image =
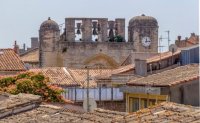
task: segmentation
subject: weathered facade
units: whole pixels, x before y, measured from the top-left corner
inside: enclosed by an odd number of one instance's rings
[[[197,64],[190,64],[188,65],[182,66],[159,73],[140,78],[135,80],[135,79],[130,80],[127,84],[128,85],[121,88],[121,89],[126,95],[126,111],[129,112],[137,111],[138,110],[165,101],[169,101],[183,104],[195,106],[199,106],[199,92],[199,80],[199,65]]]
[[[143,15],[141,16],[137,16],[130,20],[129,25],[129,40],[125,42],[125,19],[121,18],[118,18],[114,21],[110,21],[106,18],[65,18],[65,28],[63,34],[60,35],[59,27],[57,23],[49,18],[49,19],[41,24],[39,32],[40,43],[39,54],[40,67],[54,67],[54,66],[74,68],[84,68],[87,66],[92,66],[98,68],[116,68],[123,64],[124,60],[133,52],[137,55],[138,52],[142,57],[148,58],[153,55],[146,55],[146,53],[157,53],[158,43],[158,24],[156,19],[152,17]]]
[[[175,39],[175,45],[176,43],[177,47],[181,48],[188,47],[195,45],[198,45],[199,43],[199,35],[194,34],[196,33],[191,33],[190,37],[188,38],[187,36],[185,39],[181,39],[181,36],[178,36],[176,41]]]

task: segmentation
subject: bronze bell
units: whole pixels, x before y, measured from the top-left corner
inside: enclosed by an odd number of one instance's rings
[[[118,25],[119,24],[115,23],[115,35],[118,35]]]
[[[76,34],[79,34],[77,35],[81,34],[80,28],[79,30],[78,28]]]
[[[81,29],[81,23],[77,23],[77,30],[76,34],[79,34],[77,35],[81,34],[80,27]]]
[[[113,38],[114,36],[114,34],[113,29],[110,29],[109,32],[109,38]]]
[[[97,31],[95,30],[97,29],[93,29],[93,35],[98,35]]]
[[[93,29],[93,35],[98,35],[96,28],[97,28],[97,22],[95,20],[93,23],[92,21]]]

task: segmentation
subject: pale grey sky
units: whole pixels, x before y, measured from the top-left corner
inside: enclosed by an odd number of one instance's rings
[[[1,0],[0,3],[0,48],[12,48],[13,46],[14,40],[17,40],[19,45],[22,47],[23,43],[25,43],[30,46],[30,37],[38,37],[38,31],[41,23],[50,17],[54,20],[59,24],[64,23],[65,17],[106,17],[110,19],[119,18],[126,18],[126,29],[127,31],[128,22],[132,17],[137,16],[143,14],[155,17],[158,21],[159,25],[159,36],[162,35],[165,37],[168,35],[164,32],[167,30],[170,30],[170,35],[172,42],[176,39],[177,35],[180,35],[184,37],[189,37],[191,32],[199,33],[198,30],[199,24],[198,26],[199,18],[198,9],[199,5],[198,0]],[[166,40],[163,40],[162,45],[167,45]]]

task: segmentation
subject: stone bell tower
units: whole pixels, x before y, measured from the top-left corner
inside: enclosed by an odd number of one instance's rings
[[[60,37],[60,32],[58,24],[54,21],[49,18],[41,24],[39,32],[39,38],[40,42],[39,43],[39,63],[40,67],[52,67],[57,66],[57,60],[56,58],[57,54],[56,49],[58,44],[56,43],[59,41]]]
[[[149,16],[145,16],[143,13],[141,16],[137,16],[132,18],[129,22],[128,31],[128,41],[134,43],[134,48],[136,51],[137,52],[158,52],[158,24],[157,20],[153,17]]]

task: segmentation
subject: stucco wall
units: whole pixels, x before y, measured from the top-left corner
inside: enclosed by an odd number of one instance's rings
[[[163,94],[167,94],[170,95],[170,101],[173,102],[179,103],[182,104],[197,106],[199,106],[199,80],[193,80],[193,81],[181,84],[167,88],[163,88],[161,93]]]

